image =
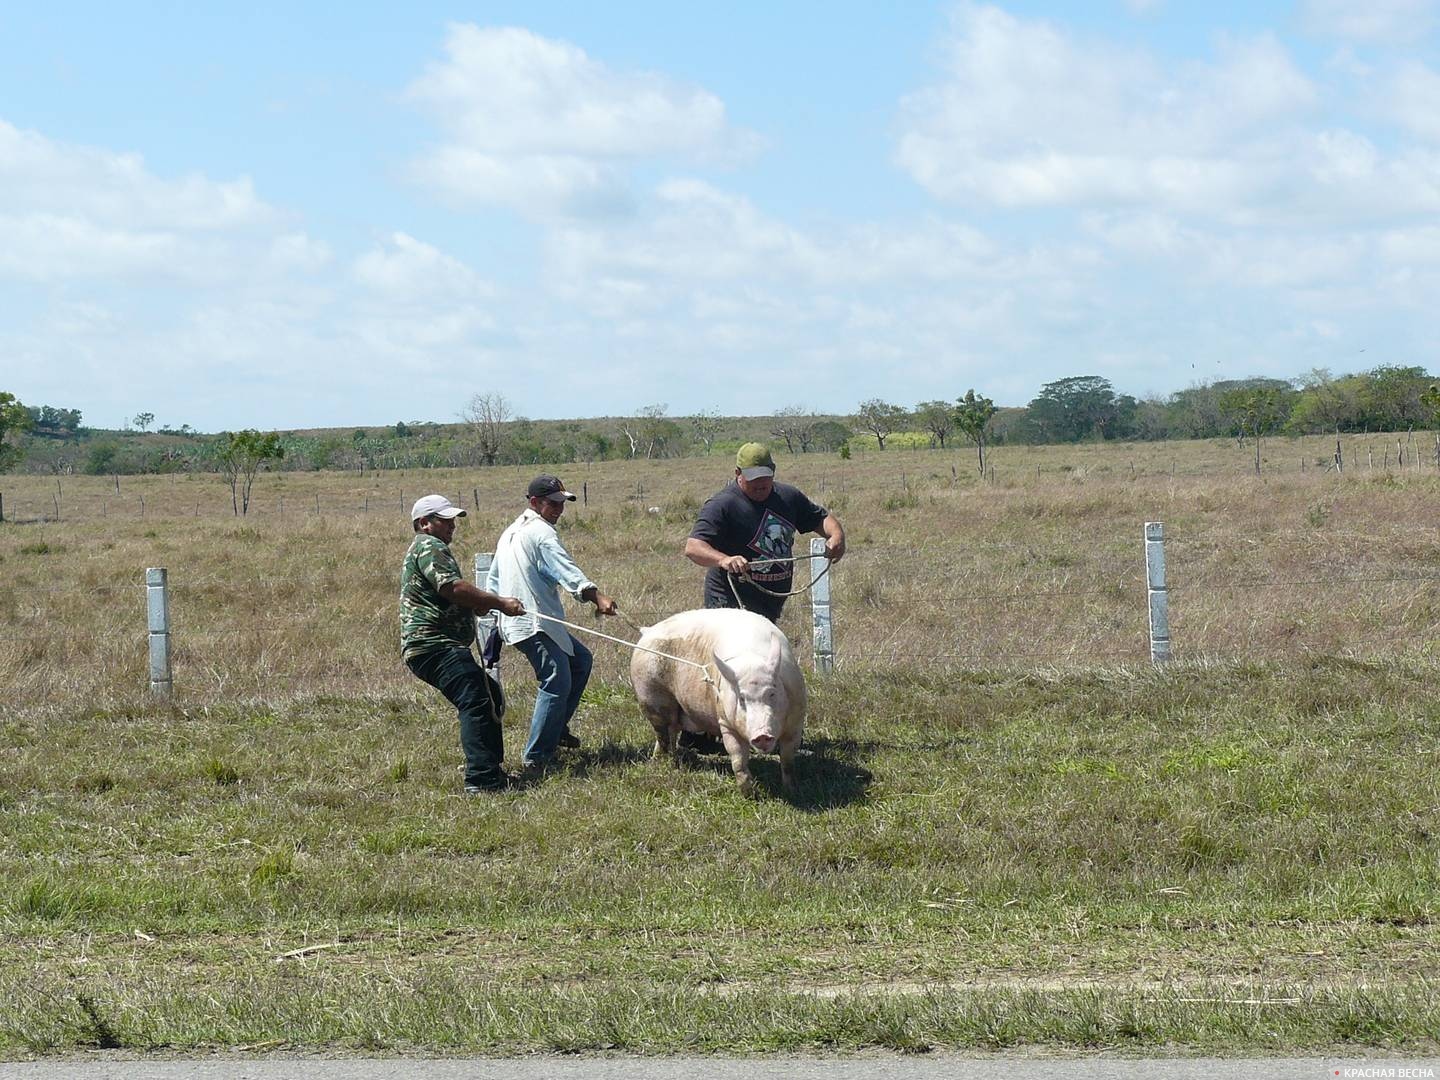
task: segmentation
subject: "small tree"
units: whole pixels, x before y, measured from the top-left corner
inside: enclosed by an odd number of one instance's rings
[[[232,492],[232,511],[237,516],[248,513],[248,506],[255,475],[265,462],[281,460],[285,454],[278,433],[262,434],[252,428],[235,433],[227,432],[223,434],[219,457],[221,471]]]
[[[628,457],[633,460],[636,456],[640,440],[640,428],[639,423],[636,419],[627,417],[620,420],[619,425],[619,430],[628,443]]]
[[[142,433],[146,431],[156,418],[154,412],[142,412],[133,417],[133,423]]]
[[[798,450],[802,453],[808,452],[814,442],[816,420],[813,414],[802,405],[790,405],[776,411],[771,422],[770,435],[784,441],[788,452],[793,454]]]
[[[818,450],[838,451],[847,445],[852,433],[851,429],[846,425],[833,420],[825,420],[815,424],[812,433],[811,446]]]
[[[800,406],[787,406],[776,411],[771,420],[769,431],[770,436],[785,441],[787,453],[795,453],[796,433],[793,420],[801,414],[803,410]]]
[[[1366,373],[1359,394],[1364,426],[1369,430],[1395,431],[1412,429],[1424,420],[1426,411],[1422,400],[1430,378],[1423,367],[1383,365]]]
[[[504,429],[513,412],[510,402],[500,392],[475,393],[461,417],[470,426],[477,453],[481,463],[488,466],[496,463],[503,447]]]
[[[597,460],[605,460],[608,456],[612,447],[612,443],[609,437],[604,433],[592,430],[588,430],[581,433],[580,440],[580,451],[587,463]]]
[[[117,453],[117,447],[111,442],[98,442],[91,445],[87,454],[85,469],[90,475],[105,475],[111,473],[114,469]]]
[[[992,400],[982,395],[977,395],[972,388],[967,391],[964,397],[958,400],[953,416],[956,427],[971,441],[976,445],[980,472],[983,476],[985,469],[985,449],[987,442],[987,430],[991,420],[997,410]]]
[[[686,443],[684,429],[672,419],[658,418],[646,428],[649,450],[646,456],[655,458],[683,456]]]
[[[885,447],[885,440],[907,420],[909,413],[902,407],[875,398],[862,401],[853,419],[857,430],[875,437],[879,449],[883,451]]]
[[[640,410],[641,418],[641,433],[646,445],[646,459],[656,456],[663,456],[668,443],[674,440],[678,432],[673,422],[666,419],[667,405],[662,402],[644,407]]]
[[[1170,396],[1166,408],[1170,429],[1176,437],[1196,439],[1212,437],[1221,433],[1223,424],[1219,402],[1223,391],[1212,383],[1200,383],[1176,392]]]
[[[1255,387],[1231,391],[1222,396],[1220,404],[1223,413],[1232,419],[1241,436],[1248,435],[1253,439],[1255,452],[1255,472],[1258,477],[1261,473],[1261,448],[1263,437],[1278,430],[1287,415],[1280,393],[1274,388]]]
[[[24,452],[18,444],[19,437],[33,425],[30,411],[12,394],[7,392],[0,392],[0,473],[7,471],[20,461]]]
[[[1428,413],[1428,420],[1436,430],[1436,466],[1440,469],[1440,387],[1432,383],[1421,397],[1421,404]]]
[[[713,410],[705,410],[688,417],[693,437],[703,447],[706,454],[711,452],[713,444],[721,429],[722,425],[719,413]]]
[[[667,405],[663,403],[642,406],[637,417],[621,418],[620,430],[628,442],[630,459],[635,459],[643,446],[644,456],[648,459],[657,453],[662,455],[669,445],[677,441],[679,433],[678,425],[666,418]]]
[[[1300,392],[1289,417],[1289,427],[1296,432],[1319,431],[1332,432],[1338,436],[1342,430],[1355,430],[1358,426],[1359,410],[1358,395],[1360,381],[1352,377],[1335,378],[1327,368],[1316,368],[1299,378]]]
[[[946,401],[934,400],[919,403],[915,410],[915,417],[934,438],[941,449],[945,449],[946,441],[955,428],[954,410]]]

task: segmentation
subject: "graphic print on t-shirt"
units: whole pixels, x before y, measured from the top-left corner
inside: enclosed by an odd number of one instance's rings
[[[756,533],[749,543],[751,549],[771,559],[788,559],[791,554],[794,536],[796,531],[795,526],[768,508],[762,518]],[[787,577],[790,572],[789,564],[761,560],[750,562],[750,570],[752,577],[763,580]]]

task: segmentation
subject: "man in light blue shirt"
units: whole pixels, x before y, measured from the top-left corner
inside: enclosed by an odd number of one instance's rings
[[[599,614],[616,615],[616,603],[578,568],[554,529],[567,503],[576,499],[556,476],[542,475],[531,481],[527,493],[529,507],[501,534],[487,578],[487,588],[499,588],[522,603],[526,614],[500,617],[500,637],[525,655],[540,682],[523,762],[530,767],[546,764],[560,747],[578,747],[579,739],[568,730],[592,669],[592,653],[553,620],[566,617],[558,592],[563,588],[577,600],[593,603]]]

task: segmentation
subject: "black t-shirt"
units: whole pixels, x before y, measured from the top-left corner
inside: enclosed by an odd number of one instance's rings
[[[690,536],[703,541],[725,554],[745,556],[750,563],[750,577],[773,592],[784,592],[790,589],[794,564],[790,562],[768,562],[767,558],[788,560],[793,555],[793,541],[797,533],[817,532],[828,513],[825,508],[814,503],[795,487],[777,482],[768,498],[761,504],[751,499],[733,482],[705,502]],[[730,597],[726,572],[717,566],[706,571],[705,593]]]

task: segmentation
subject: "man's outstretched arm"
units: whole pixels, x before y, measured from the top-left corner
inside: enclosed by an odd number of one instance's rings
[[[508,616],[516,616],[524,614],[525,610],[521,601],[513,597],[503,597],[489,591],[478,588],[463,581],[456,581],[445,584],[439,588],[440,595],[448,601],[478,612],[482,614],[497,610]]]

